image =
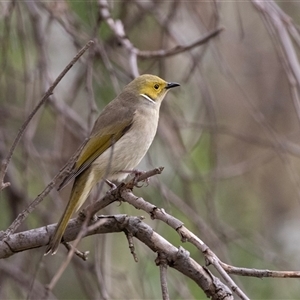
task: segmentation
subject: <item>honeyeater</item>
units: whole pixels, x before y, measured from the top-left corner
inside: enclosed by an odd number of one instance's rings
[[[94,186],[102,179],[106,179],[114,181],[122,181],[127,177],[128,173],[121,171],[134,169],[139,163],[148,150],[153,140],[157,130],[160,106],[162,101],[170,88],[179,86],[179,83],[168,82],[156,76],[146,74],[138,77],[128,84],[119,95],[106,106],[100,114],[94,125],[88,140],[81,152],[70,175],[64,181],[62,187],[66,185],[71,179],[75,178],[68,203],[46,250],[46,254],[50,253],[55,254],[60,243],[68,223],[73,213],[79,209],[85,201]]]

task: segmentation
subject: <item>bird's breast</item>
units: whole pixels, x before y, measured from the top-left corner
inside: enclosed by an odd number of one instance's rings
[[[116,180],[120,181],[126,178],[128,174],[120,171],[136,169],[136,167],[145,155],[151,145],[157,130],[159,115],[158,109],[152,108],[136,110],[133,120],[132,126],[113,146],[109,148],[96,159],[93,163],[96,178],[99,180],[103,177],[112,180]]]

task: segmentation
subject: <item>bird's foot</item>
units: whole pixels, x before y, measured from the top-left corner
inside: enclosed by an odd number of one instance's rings
[[[140,170],[135,169],[131,170],[122,170],[121,172],[127,173],[134,176],[132,180],[133,186],[140,188],[144,185],[143,184],[139,185],[139,181],[145,182],[147,186],[148,184],[149,186],[150,179],[148,178],[141,180],[140,179],[141,176],[147,172]]]

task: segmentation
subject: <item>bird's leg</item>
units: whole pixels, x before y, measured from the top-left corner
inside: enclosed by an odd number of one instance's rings
[[[136,169],[133,169],[132,172],[133,175],[134,173],[134,179],[133,177],[134,185],[139,188],[141,188],[143,185],[144,184],[138,185],[138,180],[141,175],[147,172],[139,170]],[[148,187],[150,180],[151,179],[147,178],[142,181],[145,182]]]

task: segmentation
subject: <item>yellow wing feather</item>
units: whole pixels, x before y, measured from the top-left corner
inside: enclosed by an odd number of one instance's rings
[[[131,126],[133,121],[133,117],[134,113],[128,114],[128,108],[123,114],[122,109],[118,115],[109,116],[109,118],[106,116],[105,111],[102,112],[95,124],[90,137],[86,144],[83,148],[74,166],[73,170],[63,181],[58,188],[58,191],[64,188],[72,179],[80,174],[90,166],[92,162],[96,159],[106,150],[114,143],[115,143],[129,130]],[[108,123],[111,125],[104,126]]]

